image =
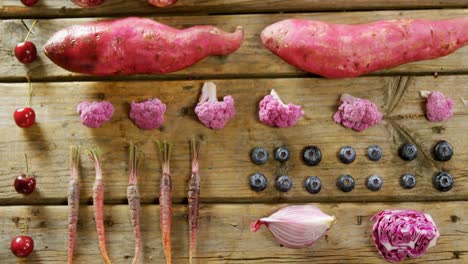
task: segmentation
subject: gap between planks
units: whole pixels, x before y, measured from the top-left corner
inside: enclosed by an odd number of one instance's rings
[[[247,1],[243,0],[233,1],[210,0],[199,2],[196,0],[182,0],[170,8],[153,8],[144,1],[109,1],[98,8],[84,9],[78,7],[69,2],[61,0],[44,0],[39,3],[33,8],[24,7],[17,0],[3,0],[3,6],[0,6],[0,18],[6,19],[21,18],[68,18],[91,17],[105,16],[109,17],[124,16],[131,10],[133,15],[147,15],[170,16],[203,15],[238,14],[264,14],[285,13],[302,12],[306,13],[318,12],[357,11],[394,10],[448,9],[446,8],[457,9],[466,8],[468,5],[468,1],[464,0],[448,0],[440,1],[422,0],[418,1],[400,0],[391,1],[375,0],[365,0],[349,1],[345,0],[329,1],[318,1],[314,0],[302,1],[300,6],[290,1],[285,0],[281,1]]]

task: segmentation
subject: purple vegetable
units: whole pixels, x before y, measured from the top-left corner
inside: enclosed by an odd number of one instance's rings
[[[272,127],[281,127],[279,128],[290,127],[296,125],[299,119],[304,115],[304,111],[302,110],[301,106],[290,103],[288,104],[283,103],[278,94],[273,88],[270,94],[264,97],[259,104],[259,117],[260,121]]]
[[[435,246],[439,236],[439,232],[431,216],[422,212],[411,210],[384,210],[372,217],[370,221],[376,221],[373,227],[373,241],[380,255],[386,260],[393,263],[401,261],[408,257],[415,258],[425,254],[429,248]]]
[[[195,109],[195,113],[197,114],[198,118],[206,127],[217,130],[224,128],[228,121],[235,117],[235,111],[234,100],[232,96],[224,96],[223,101],[218,101],[216,93],[216,85],[212,82],[207,82],[203,84],[201,96],[198,103]]]
[[[80,114],[83,124],[91,128],[96,128],[101,127],[105,123],[109,121],[112,117],[114,112],[114,108],[112,104],[107,101],[98,102],[94,102],[82,101],[77,107],[77,113]]]
[[[164,114],[166,110],[166,105],[158,99],[154,99],[152,98],[139,103],[133,102],[131,104],[131,108],[129,116],[137,126],[141,129],[149,130],[154,129],[161,127],[164,122]]]

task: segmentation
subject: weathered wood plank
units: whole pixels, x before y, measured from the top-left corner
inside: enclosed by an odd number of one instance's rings
[[[173,78],[196,78],[203,77],[207,78],[240,77],[277,77],[306,76],[307,74],[289,65],[265,49],[259,40],[259,34],[266,26],[279,20],[293,17],[315,19],[333,22],[346,23],[362,23],[376,20],[413,17],[433,19],[443,19],[457,17],[467,17],[468,9],[464,10],[454,10],[395,11],[334,13],[258,15],[167,17],[158,17],[158,21],[177,27],[186,27],[198,24],[214,24],[225,30],[232,30],[239,25],[245,26],[246,41],[238,51],[226,57],[213,57],[205,59],[194,66],[182,71],[167,75],[155,75],[137,76],[138,79]],[[35,80],[98,80],[103,79],[89,76],[81,76],[67,72],[55,65],[41,52],[37,61],[29,65],[25,66],[19,63],[14,56],[13,49],[16,44],[24,39],[27,30],[22,24],[20,20],[1,20],[0,25],[0,34],[4,37],[0,38],[0,55],[1,59],[0,64],[0,81],[19,81],[29,71]],[[434,72],[463,73],[468,71],[468,48],[462,48],[453,54],[439,59],[418,62],[379,72],[375,74],[429,74]],[[54,20],[42,20],[36,27],[32,39],[40,51],[48,38],[55,32],[63,27],[84,22],[92,19],[58,19]],[[28,20],[26,22],[29,26],[32,21]],[[114,80],[123,78],[118,76]]]
[[[467,170],[465,164],[468,157],[468,140],[465,132],[468,127],[468,108],[457,100],[455,107],[455,118],[442,124],[426,122],[422,110],[419,99],[411,99],[417,87],[439,89],[449,96],[468,98],[468,76],[461,76],[412,77],[406,87],[400,77],[369,77],[344,80],[298,79],[218,80],[219,96],[232,94],[236,101],[237,116],[223,131],[213,131],[201,126],[193,112],[202,82],[198,81],[110,82],[35,83],[33,105],[37,113],[37,126],[24,130],[16,127],[11,117],[12,110],[22,105],[26,90],[26,83],[0,83],[0,99],[3,103],[0,113],[0,165],[0,203],[8,204],[65,203],[68,173],[69,144],[81,144],[84,148],[98,146],[102,149],[107,202],[118,203],[125,201],[127,178],[127,146],[130,141],[137,143],[146,155],[140,170],[142,200],[146,203],[156,202],[159,192],[160,164],[154,141],[164,139],[175,143],[172,166],[173,178],[173,195],[176,203],[186,198],[186,186],[190,171],[188,140],[193,136],[203,140],[201,160],[202,201],[210,202],[347,201],[392,201],[459,200],[468,198]],[[338,97],[344,92],[373,100],[386,115],[382,124],[361,133],[346,129],[334,123],[331,118],[338,106]],[[257,117],[257,104],[271,88],[276,88],[286,102],[292,101],[304,107],[305,116],[294,128],[274,129],[260,123]],[[128,118],[128,103],[133,100],[141,100],[149,97],[158,97],[168,105],[165,127],[156,131],[139,131]],[[76,105],[83,100],[107,99],[114,104],[116,110],[112,121],[99,129],[89,129],[82,125],[75,111]],[[23,152],[29,153],[32,171],[38,175],[38,194],[23,198],[14,192],[12,185],[15,174],[23,170]],[[249,161],[249,151],[256,146],[263,146],[270,150],[284,144],[292,150],[292,158],[285,167],[272,160],[263,166],[256,166]],[[443,164],[434,163],[430,157],[431,146],[439,139],[449,140],[454,146],[456,155],[451,161]],[[455,178],[455,189],[441,194],[432,187],[432,175],[442,168],[450,170]],[[316,143],[325,154],[322,163],[316,167],[305,167],[300,158],[302,147]],[[423,154],[414,162],[404,162],[396,154],[400,144],[413,139],[422,146]],[[90,200],[94,173],[91,162],[82,154],[82,202]],[[247,177],[257,171],[264,172],[270,182],[265,192],[257,194],[249,189]],[[280,194],[273,186],[274,178],[280,171],[289,174],[295,183],[290,193]],[[335,187],[336,177],[348,172],[357,179],[356,190],[344,194]],[[356,162],[350,165],[341,164],[335,154],[342,145],[350,145],[356,148],[358,155]],[[302,186],[307,175],[320,175],[324,186],[318,195],[308,194]],[[385,180],[383,190],[373,193],[364,188],[365,179],[372,174],[380,174]],[[400,175],[406,172],[415,172],[419,183],[413,190],[403,190],[398,184]],[[384,158],[378,162],[370,162],[365,155],[367,147],[376,143],[383,148]],[[406,113],[403,117],[394,116],[399,112]],[[441,135],[435,127],[441,127]]]
[[[32,8],[26,7],[16,0],[4,0],[0,5],[0,18],[51,17],[51,18],[62,17],[116,16],[117,15],[125,15],[129,13],[133,15],[168,14],[182,14],[193,13],[210,14],[215,13],[220,14],[274,12],[299,12],[333,10],[365,10],[388,9],[418,9],[441,8],[463,8],[468,6],[468,0],[444,0],[440,1],[430,0],[396,0],[392,1],[378,0],[361,0],[349,1],[345,0],[331,1],[308,0],[302,1],[274,0],[263,1],[241,0],[207,0],[203,1],[193,0],[181,0],[175,5],[169,8],[162,9],[156,8],[152,8],[148,5],[146,0],[115,0],[109,1],[98,8],[86,9],[81,8],[75,5],[71,1],[55,0],[42,0]]]
[[[468,207],[468,202],[447,202],[445,203],[363,203],[325,204],[318,205],[324,212],[337,216],[337,221],[327,234],[312,247],[300,250],[287,249],[279,246],[270,233],[263,227],[257,234],[250,231],[249,224],[257,218],[266,216],[285,205],[244,204],[240,205],[202,205],[200,215],[200,226],[194,263],[353,263],[384,263],[374,248],[371,238],[372,223],[370,217],[381,210],[390,208],[399,209],[413,209],[425,211],[431,215],[439,228],[441,235],[437,246],[431,249],[427,255],[404,263],[444,263],[459,264],[467,262],[468,240],[468,211],[459,209]],[[49,206],[29,207],[0,207],[0,244],[9,245],[11,238],[19,233],[18,223],[22,223],[27,216],[31,218],[29,234],[35,239],[35,252],[27,259],[27,263],[65,263],[67,243],[67,215],[66,206]],[[128,207],[124,205],[105,206],[105,222],[108,250],[113,263],[129,263],[133,256],[133,237],[129,218]],[[143,263],[163,263],[164,259],[159,228],[159,211],[157,205],[147,205],[142,207]],[[80,212],[76,253],[74,263],[101,263],[91,206],[83,206]],[[173,263],[188,263],[188,254],[186,208],[181,206],[175,206],[173,217]],[[17,263],[6,245],[0,248],[0,256],[4,264]]]

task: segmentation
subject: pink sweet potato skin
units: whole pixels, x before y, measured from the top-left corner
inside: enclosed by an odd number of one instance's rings
[[[178,1],[176,0],[148,0],[149,3],[155,6],[160,7],[166,7],[172,5]]]
[[[435,21],[427,20],[413,20],[409,19],[382,21],[366,24],[356,25],[334,24],[311,20],[292,19],[280,21],[265,28],[261,34],[261,38],[264,46],[290,64],[306,71],[330,78],[338,78],[353,77],[415,61],[431,59],[447,55],[468,43],[468,17],[446,20]]]
[[[176,29],[149,19],[131,17],[127,18],[109,21],[102,21],[73,26],[64,29],[54,34],[44,46],[44,52],[54,63],[69,71],[86,74],[103,76],[114,75],[147,74],[154,74],[174,72],[190,66],[210,55],[227,55],[238,49],[242,44],[244,35],[242,27],[238,27],[234,33],[228,33],[212,26],[196,26],[182,30]]]

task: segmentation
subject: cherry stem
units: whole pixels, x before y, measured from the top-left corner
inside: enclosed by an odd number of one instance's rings
[[[26,178],[30,177],[29,176],[29,170],[28,161],[28,157],[26,153],[24,154],[25,156],[26,170]]]
[[[21,230],[21,234],[24,235],[26,235],[28,233],[30,218],[28,218],[30,217],[26,218],[24,223],[23,224],[23,229]]]
[[[32,24],[28,31],[28,32],[24,41],[25,42],[27,41],[32,31],[32,30],[37,23],[39,21],[35,20]]]
[[[26,75],[26,78],[28,82],[28,98],[26,104],[27,107],[31,107],[31,103],[33,90],[31,81],[29,75]]]

